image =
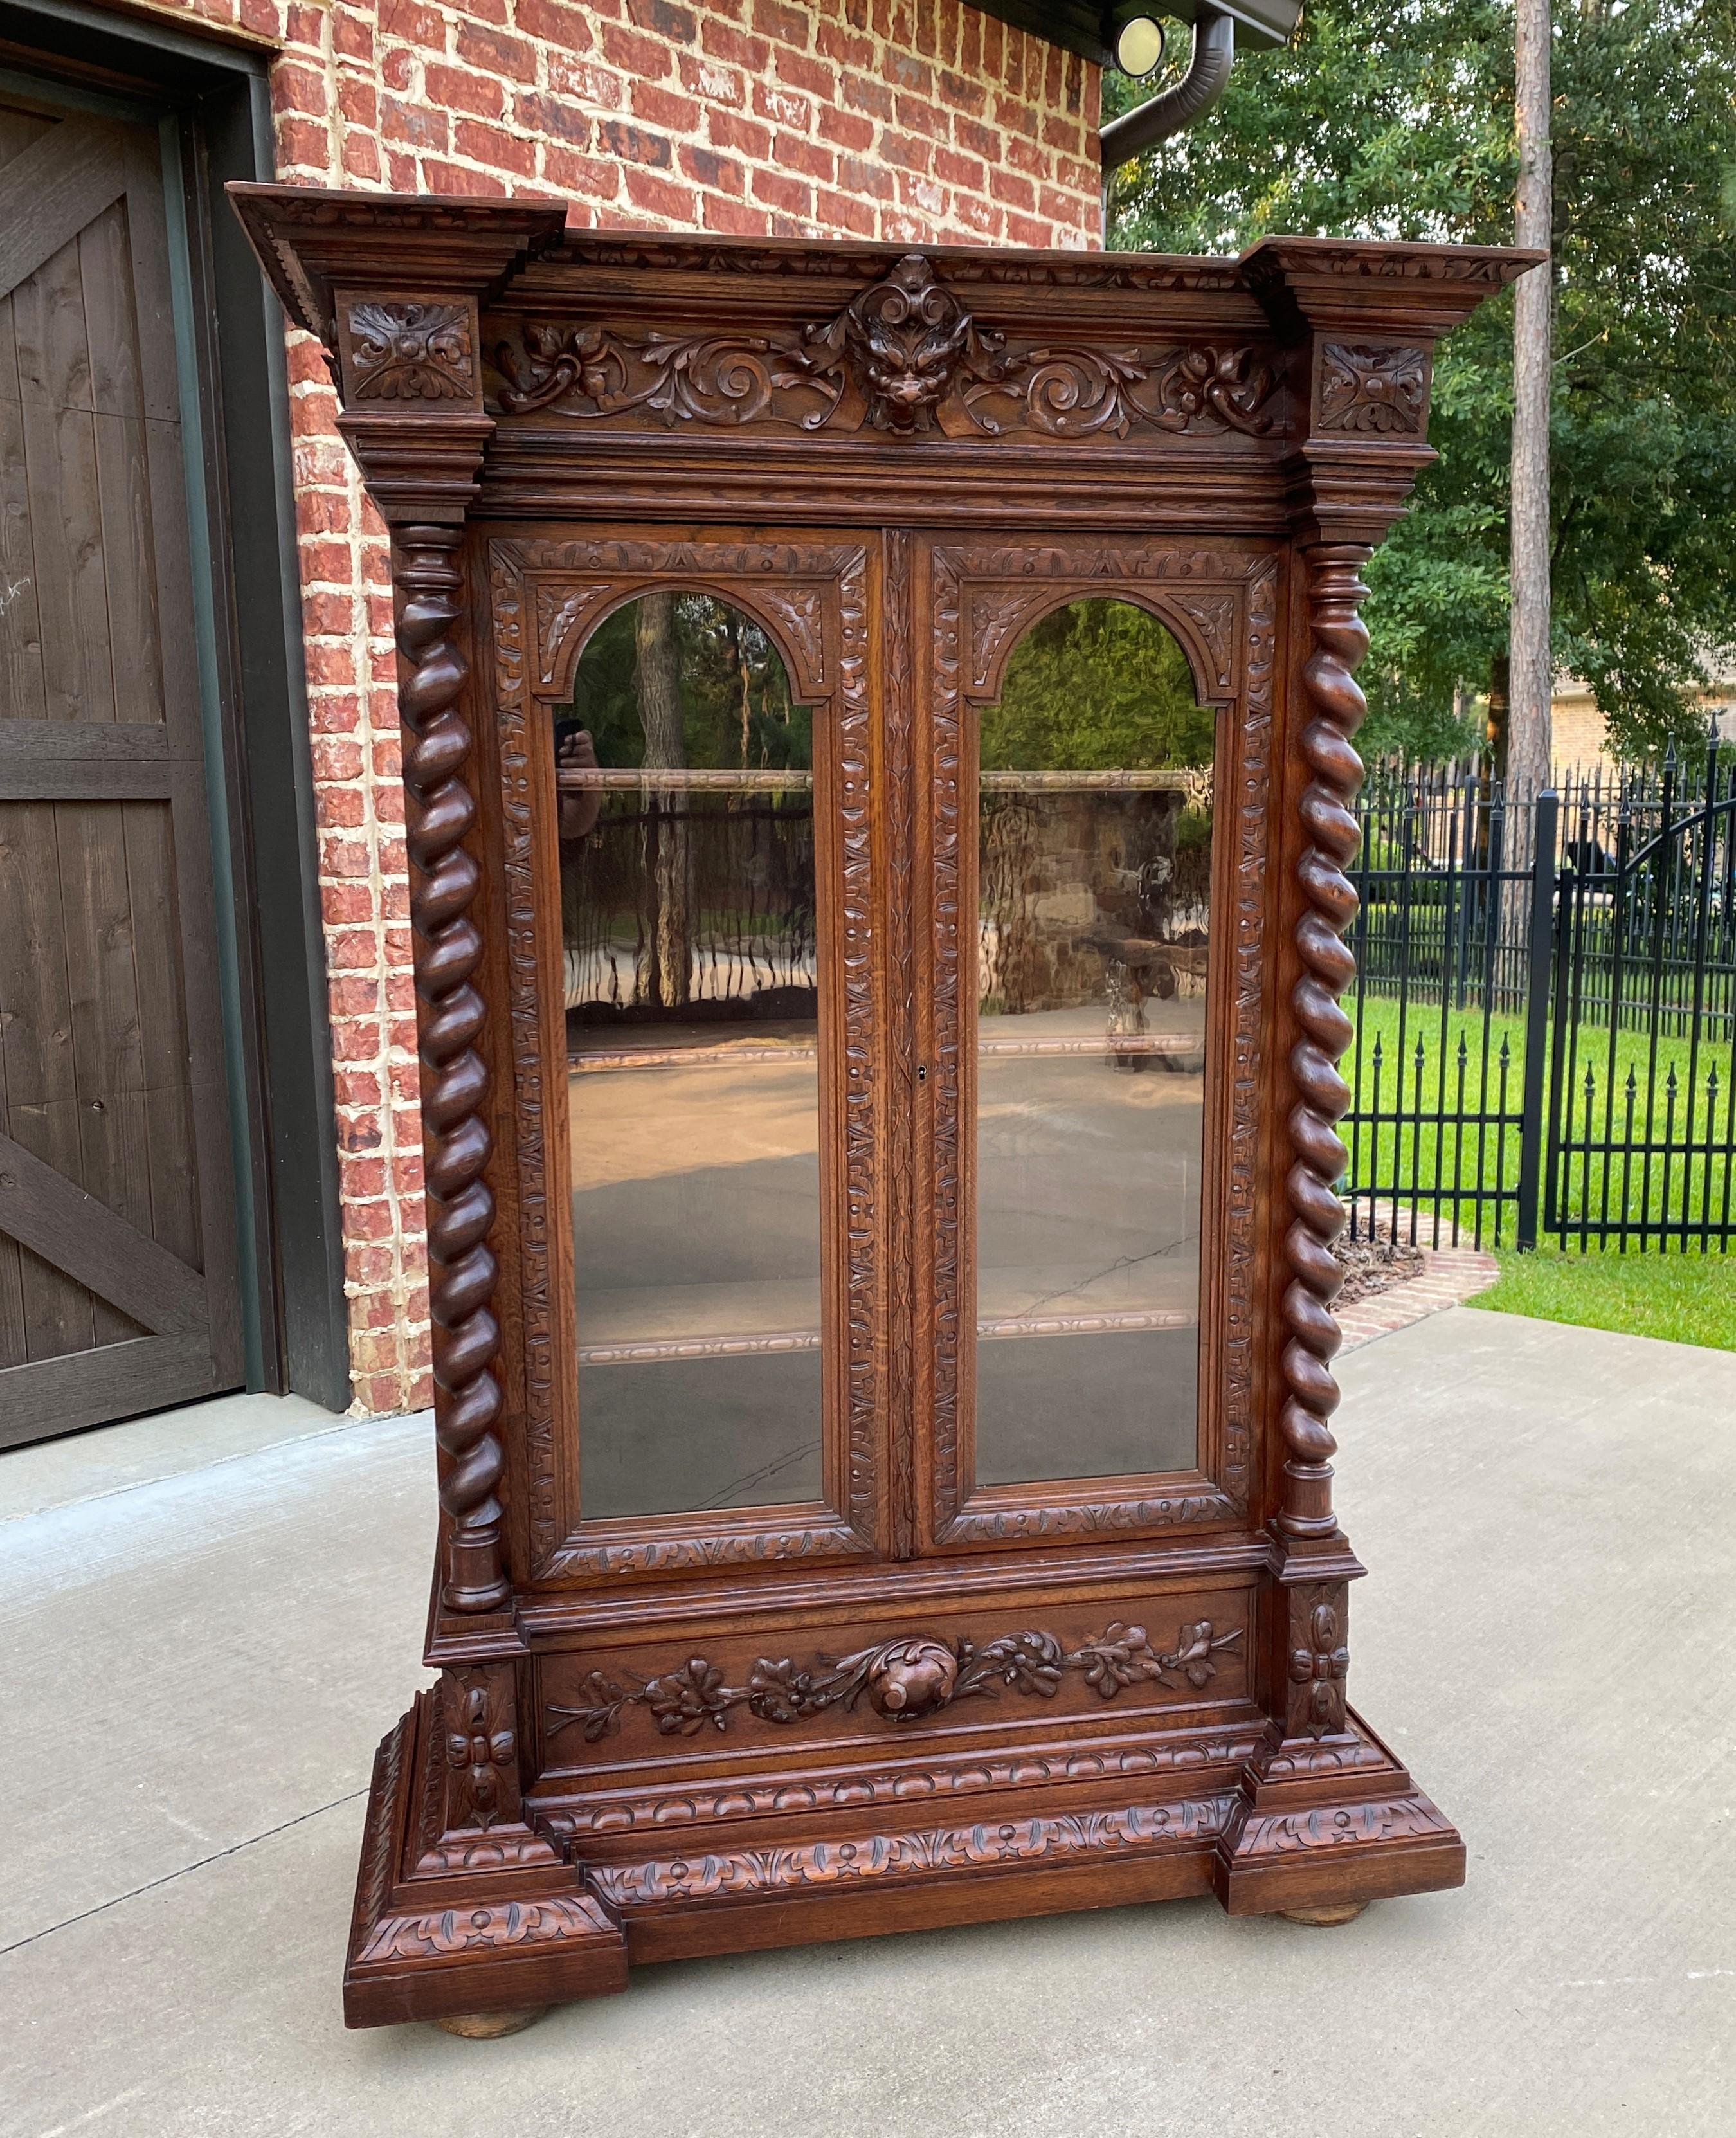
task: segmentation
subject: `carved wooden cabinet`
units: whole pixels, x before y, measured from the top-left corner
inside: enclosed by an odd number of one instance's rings
[[[441,1676],[384,1740],[375,1770],[344,1991],[352,2023],[510,2013],[622,1987],[629,1962],[1194,1893],[1313,1920],[1463,1878],[1460,1838],[1346,1701],[1353,1555],[1330,1499],[1343,1050],[1363,566],[1421,467],[1436,339],[1530,261],[1520,252],[1268,240],[1238,261],[569,235],[549,206],[234,188],[237,207],[287,309],[329,351],[345,437],[393,538],[421,1040],[442,1524],[427,1654]]]

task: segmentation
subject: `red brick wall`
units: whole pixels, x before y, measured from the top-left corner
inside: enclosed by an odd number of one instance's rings
[[[290,181],[421,191],[561,196],[582,225],[1081,247],[1100,242],[1097,70],[953,0],[184,0],[183,12],[280,41],[273,79],[279,175]],[[366,503],[334,428],[331,383],[313,343],[292,334],[290,359],[310,702],[334,1033],[356,1406],[389,1411],[429,1401],[427,1307],[407,881],[384,529]]]

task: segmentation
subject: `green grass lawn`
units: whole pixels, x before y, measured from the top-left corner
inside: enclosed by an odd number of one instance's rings
[[[1466,1302],[1474,1308],[1736,1351],[1736,1254],[1620,1252],[1593,1248],[1586,1253],[1544,1245],[1534,1253],[1499,1252],[1502,1275],[1497,1285]]]
[[[1419,1190],[1458,1188],[1460,1238],[1470,1240],[1477,1232],[1475,1204],[1467,1190],[1517,1186],[1525,1047],[1523,1018],[1496,1015],[1485,1029],[1480,1010],[1442,1013],[1438,1005],[1411,1003],[1402,1019],[1396,1000],[1372,994],[1345,1003],[1357,1023],[1356,1037],[1342,1067],[1358,1108],[1402,1116],[1373,1127],[1347,1121],[1341,1132],[1351,1156],[1349,1184],[1407,1203]],[[1624,1030],[1617,1037],[1612,1077],[1607,1031],[1582,1029],[1568,1079],[1574,1101],[1563,1131],[1581,1142],[1646,1143],[1670,1144],[1671,1154],[1604,1155],[1569,1150],[1565,1157],[1566,1212],[1570,1218],[1589,1208],[1636,1217],[1719,1220],[1727,1192],[1736,1206],[1736,1184],[1722,1154],[1682,1154],[1684,1142],[1724,1144],[1730,1128],[1731,1050],[1727,1042],[1691,1048],[1685,1037],[1660,1038],[1654,1066],[1646,1033]],[[1497,1240],[1493,1204],[1484,1204],[1480,1244],[1512,1244],[1515,1215],[1511,1201],[1503,1203]],[[1483,1123],[1426,1120],[1434,1112],[1502,1116]],[[1453,1213],[1451,1198],[1442,1203],[1442,1241]]]

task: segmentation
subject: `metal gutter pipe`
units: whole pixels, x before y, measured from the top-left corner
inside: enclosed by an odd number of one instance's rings
[[[1105,176],[1149,148],[1184,129],[1217,100],[1227,82],[1235,56],[1235,22],[1230,16],[1202,4],[1194,21],[1190,65],[1180,82],[1104,127],[1100,138],[1102,168]]]

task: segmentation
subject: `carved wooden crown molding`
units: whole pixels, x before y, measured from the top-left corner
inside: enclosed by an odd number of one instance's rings
[[[563,263],[608,269],[660,268],[666,271],[851,283],[885,275],[890,256],[885,247],[829,242],[822,252],[794,241],[787,247],[749,241],[647,239],[634,234],[570,233],[553,257]],[[948,246],[938,248],[948,285],[1229,293],[1243,287],[1238,262],[1180,256],[982,250]]]
[[[1025,434],[1065,440],[1137,430],[1269,432],[1278,374],[1267,350],[1231,342],[1125,346],[1018,339],[980,325],[924,254],[910,253],[831,317],[792,334],[628,333],[596,325],[529,323],[495,351],[503,412],[518,416],[553,407],[578,419],[635,418],[733,428],[767,422],[851,435],[866,427],[907,437],[937,432],[952,438]]]
[[[290,319],[337,353],[337,290],[368,299],[410,292],[427,301],[461,295],[477,302],[494,294],[518,267],[549,251],[564,228],[565,207],[546,202],[405,195],[271,185],[237,181],[225,187],[231,203]]]

